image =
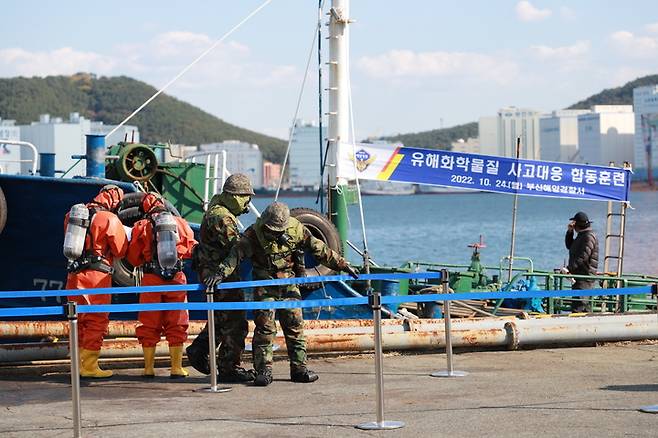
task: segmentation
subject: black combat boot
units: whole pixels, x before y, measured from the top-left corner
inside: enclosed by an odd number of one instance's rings
[[[291,381],[301,383],[311,383],[318,380],[319,376],[311,370],[307,369],[306,366],[302,367],[291,369],[290,377],[291,375]]]
[[[256,371],[256,375],[254,383],[255,386],[268,386],[273,381],[272,374],[272,369],[269,367],[264,368],[266,369]]]
[[[203,346],[195,342],[194,342],[186,348],[186,352],[188,360],[190,364],[194,369],[203,374],[208,375],[210,374],[209,357],[207,349],[207,344],[204,349]]]
[[[223,369],[218,372],[218,381],[224,383],[244,383],[254,381],[256,377],[256,372],[253,370],[247,370],[241,367],[237,367],[232,369]]]

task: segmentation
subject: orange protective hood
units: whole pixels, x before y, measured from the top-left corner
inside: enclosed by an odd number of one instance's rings
[[[105,208],[110,211],[116,211],[120,203],[123,199],[124,193],[122,189],[116,186],[109,185],[102,188],[98,195],[93,199],[92,203],[97,204]]]
[[[140,208],[144,214],[150,214],[155,211],[160,211],[165,210],[164,200],[158,195],[154,193],[147,193],[142,200]]]

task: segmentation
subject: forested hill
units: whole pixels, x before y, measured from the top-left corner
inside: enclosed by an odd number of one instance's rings
[[[0,118],[13,119],[22,125],[37,120],[40,114],[46,113],[67,119],[70,112],[77,112],[89,119],[110,124],[118,124],[157,90],[146,83],[127,77],[96,77],[90,74],[80,73],[72,76],[0,78]],[[139,126],[141,139],[145,143],[169,142],[193,145],[226,140],[238,140],[258,144],[263,152],[265,159],[277,162],[282,161],[286,145],[284,141],[230,124],[198,108],[163,93],[128,123]]]
[[[633,105],[633,89],[642,86],[658,84],[658,75],[651,75],[649,76],[641,77],[620,87],[606,89],[579,102],[570,106],[568,109],[588,109],[593,105]]]
[[[465,139],[478,136],[478,122],[472,122],[466,124],[454,126],[449,128],[439,129],[415,133],[393,135],[393,136],[382,137],[381,140],[396,142],[402,142],[405,146],[412,147],[439,149],[450,149],[450,144],[460,138]]]
[[[478,126],[477,122],[474,122],[443,129],[438,129],[414,133],[393,135],[379,138],[382,140],[403,142],[405,146],[438,149],[450,149],[450,143],[460,138],[466,139],[469,137],[478,137]],[[658,74],[642,77],[627,83],[621,87],[606,89],[583,100],[568,107],[567,109],[588,109],[593,105],[632,105],[633,101],[633,90],[635,87],[658,84]]]

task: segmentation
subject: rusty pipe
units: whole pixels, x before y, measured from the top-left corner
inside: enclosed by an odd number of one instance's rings
[[[486,347],[513,348],[525,346],[566,343],[575,344],[631,340],[658,339],[658,325],[653,314],[639,314],[619,315],[612,314],[600,316],[570,317],[566,316],[520,320],[512,317],[502,318],[454,319],[452,329],[454,347],[477,349]],[[372,320],[315,320],[306,322],[306,332],[309,353],[373,351],[374,346]],[[382,320],[382,341],[384,350],[439,350],[445,348],[443,324],[442,320],[419,319],[415,320]],[[66,342],[49,342],[13,344],[0,344],[0,363],[63,359],[67,358],[68,350]],[[141,357],[141,351],[136,338],[105,339],[102,352],[103,357]],[[114,322],[110,325],[130,333],[136,322]],[[279,348],[278,353],[286,352],[285,341],[279,329],[275,342]],[[166,342],[161,342],[155,352],[159,355],[167,355]],[[200,330],[204,322],[199,322],[193,326]]]
[[[64,321],[0,321],[0,338],[46,338],[50,337],[61,338],[68,336],[68,323]],[[372,333],[372,320],[310,320],[305,322],[305,330],[320,333],[354,333],[358,332],[367,333]],[[419,328],[417,320],[422,322],[424,329],[432,329],[433,324],[437,326],[444,323],[442,319],[405,320],[391,319],[386,319],[381,321],[384,330],[405,332],[405,323]],[[139,325],[138,321],[110,321],[108,328],[108,337],[135,337],[135,328]],[[205,325],[206,321],[189,321],[188,335],[198,335]],[[254,323],[249,322],[249,331],[253,333]]]

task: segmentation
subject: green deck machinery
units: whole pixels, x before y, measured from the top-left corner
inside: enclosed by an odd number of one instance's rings
[[[174,205],[185,219],[191,222],[200,223],[203,215],[203,207],[206,179],[206,172],[205,165],[180,161],[170,162],[163,162],[162,158],[165,152],[171,153],[170,146],[162,144],[149,145],[137,143],[120,142],[109,149],[106,164],[106,176],[111,179],[140,184],[145,190],[157,192],[161,194]]]

